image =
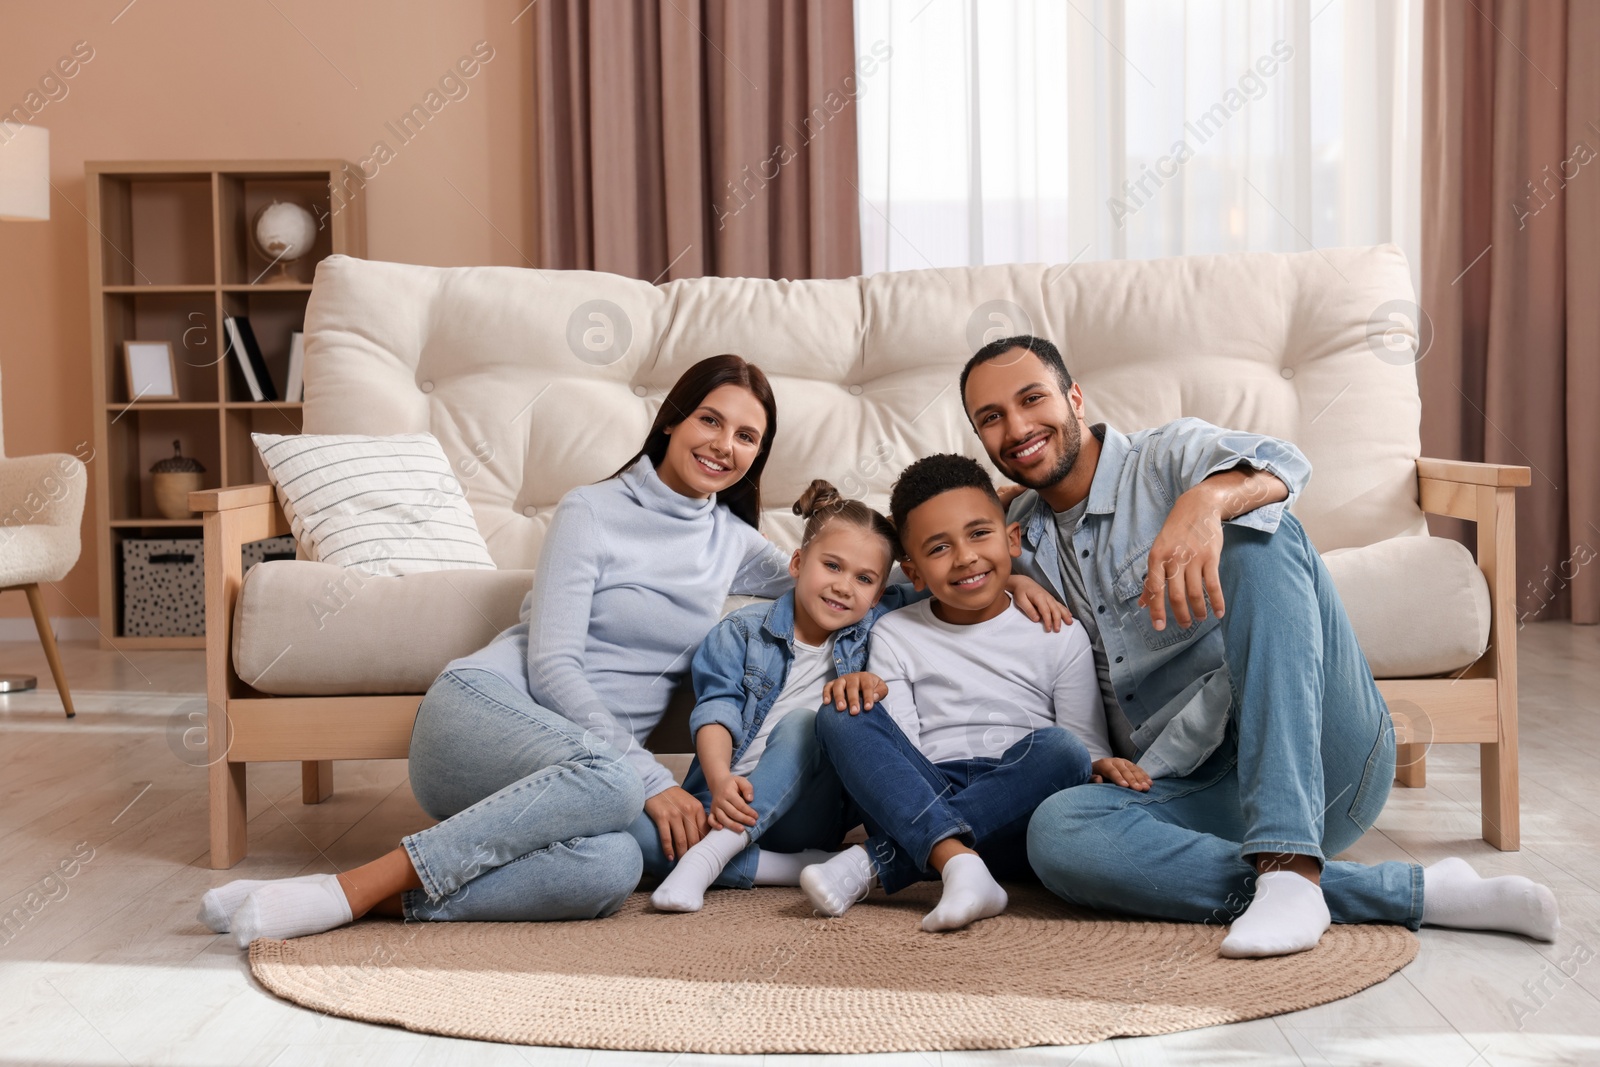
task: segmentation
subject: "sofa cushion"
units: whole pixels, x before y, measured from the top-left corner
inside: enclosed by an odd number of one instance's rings
[[[263,692],[278,695],[422,694],[448,661],[482,648],[498,633],[518,621],[520,605],[532,582],[532,571],[486,570],[437,571],[403,576],[376,576],[319,562],[288,560],[260,563],[247,573],[236,608],[233,651],[236,671],[246,683]]]
[[[306,433],[434,433],[452,462],[493,559],[503,568],[533,568],[555,506],[566,490],[610,475],[636,450],[667,390],[695,361],[719,352],[739,353],[767,371],[781,415],[763,485],[762,531],[786,549],[798,541],[800,521],[788,506],[818,476],[883,510],[894,477],[915,457],[955,451],[988,462],[961,408],[956,380],[970,353],[999,332],[1040,334],[1056,341],[1084,390],[1089,417],[1129,432],[1186,416],[1288,439],[1302,448],[1316,471],[1294,509],[1321,552],[1425,531],[1417,500],[1420,407],[1415,368],[1383,347],[1393,305],[1415,299],[1401,250],[1387,246],[1064,264],[1019,264],[880,273],[867,278],[796,280],[704,277],[661,284],[601,273],[493,267],[434,267],[330,256],[319,263],[306,314]],[[603,358],[572,340],[604,321],[616,343]]]
[[[246,577],[236,610],[234,657],[239,676],[260,691],[277,695],[345,695],[424,692],[446,663],[479,648],[517,620],[521,601],[532,584],[532,571],[454,571],[395,577],[375,577],[307,561],[275,561],[255,566]],[[1403,537],[1356,549],[1337,550],[1323,556],[1376,677],[1408,677],[1441,673],[1465,667],[1482,654],[1488,639],[1489,607],[1487,587],[1469,552],[1456,542],[1432,537]],[[670,731],[680,743],[685,709],[680,708]],[[727,611],[753,601],[731,597]]]
[[[1460,543],[1444,538],[1423,536],[1393,538],[1369,546],[1330,551],[1322,554],[1375,678],[1403,678],[1446,673],[1466,667],[1482,655],[1488,644],[1491,614],[1488,584],[1470,552]]]

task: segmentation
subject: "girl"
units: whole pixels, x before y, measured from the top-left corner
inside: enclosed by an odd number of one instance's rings
[[[439,824],[403,838],[398,849],[346,873],[267,882],[237,881],[206,893],[200,917],[216,931],[231,930],[241,949],[257,937],[291,938],[329,929],[371,912],[410,919],[500,921],[593,918],[613,913],[638,883],[642,859],[629,825],[645,819],[664,848],[688,849],[705,832],[705,810],[640,743],[657,723],[692,651],[716,622],[729,592],[774,597],[792,586],[785,555],[757,532],[761,479],[777,424],[774,397],[762,371],[733,354],[696,363],[670,390],[639,453],[610,479],[567,492],[554,515],[520,622],[479,652],[448,664],[421,702],[411,743],[409,773],[417,801]]]
[[[693,658],[692,673],[698,703],[690,719],[698,756],[684,784],[707,809],[711,831],[683,855],[650,898],[659,911],[699,911],[709,886],[798,885],[800,872],[807,864],[825,861],[844,835],[842,787],[816,741],[814,719],[822,703],[864,698],[860,675],[848,695],[839,679],[865,668],[869,629],[885,612],[926,597],[906,584],[886,584],[901,549],[893,526],[886,517],[858,501],[843,499],[830,483],[816,479],[793,507],[806,521],[801,546],[787,563],[795,588],[771,604],[751,605],[728,616],[712,630]],[[1055,631],[1064,617],[1063,609],[1039,586],[1019,574],[1009,586],[1021,611]],[[647,848],[646,869],[655,866]]]

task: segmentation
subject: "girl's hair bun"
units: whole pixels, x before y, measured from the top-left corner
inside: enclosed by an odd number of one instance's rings
[[[845,503],[844,498],[831,483],[823,479],[814,479],[793,505],[793,513],[809,520],[819,512],[837,509]]]

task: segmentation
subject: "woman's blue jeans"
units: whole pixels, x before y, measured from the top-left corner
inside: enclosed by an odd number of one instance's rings
[[[870,832],[866,848],[885,892],[893,893],[913,883],[939,877],[929,866],[929,855],[937,843],[953,836],[978,852],[996,875],[1006,877],[1027,873],[1024,840],[1029,818],[1039,803],[1054,793],[1089,780],[1091,760],[1083,743],[1063,728],[1045,728],[1028,734],[997,757],[933,763],[904,734],[881,703],[857,716],[824,707],[817,720],[818,738]]]
[[[598,918],[616,911],[639,882],[641,865],[638,848],[625,830],[642,807],[642,787],[638,776],[611,747],[488,671],[470,668],[442,673],[421,702],[411,740],[409,770],[412,791],[423,810],[441,822],[401,840],[424,886],[401,894],[407,920],[518,921]]]
[[[752,786],[758,821],[749,831],[751,843],[729,863],[713,885],[747,889],[753,886],[760,849],[784,853],[837,848],[847,828],[843,825],[844,803],[840,782],[816,742],[815,711],[792,711],[775,726],[758,763],[747,777]],[[642,813],[629,828],[637,843],[646,873],[663,879],[676,864],[665,857],[655,822]],[[710,791],[697,760],[685,777],[684,788],[710,809]]]
[[[1228,732],[1220,748],[1193,773],[1183,778],[1157,779],[1147,794],[1099,783],[1068,790],[1049,798],[1034,815],[1027,838],[1029,860],[1045,885],[1074,904],[1154,918],[1227,924],[1254,898],[1256,853],[1291,853],[1323,860],[1351,846],[1376,821],[1391,788],[1396,759],[1392,722],[1325,566],[1298,523],[1285,523],[1273,534],[1231,525],[1225,527],[1220,573],[1226,610],[1221,622],[1233,695]],[[1386,922],[1420,926],[1422,906],[1421,866],[1396,861],[1370,865],[1326,861],[1321,884],[1334,923]]]

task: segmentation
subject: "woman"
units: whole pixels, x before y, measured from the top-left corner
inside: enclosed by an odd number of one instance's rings
[[[705,810],[642,745],[730,593],[776,597],[792,587],[787,555],[759,534],[760,481],[776,428],[776,405],[764,373],[738,356],[722,354],[692,366],[669,392],[640,451],[611,478],[564,495],[549,529],[521,621],[482,650],[448,665],[421,702],[411,742],[409,773],[416,800],[439,824],[402,839],[398,849],[349,872],[264,882],[235,881],[205,894],[200,917],[216,931],[231,930],[241,949],[257,937],[287,938],[332,929],[370,912],[422,920],[514,921],[595,918],[615,912],[638,882],[643,861],[629,828],[643,808],[667,854],[680,855],[706,832]]]

